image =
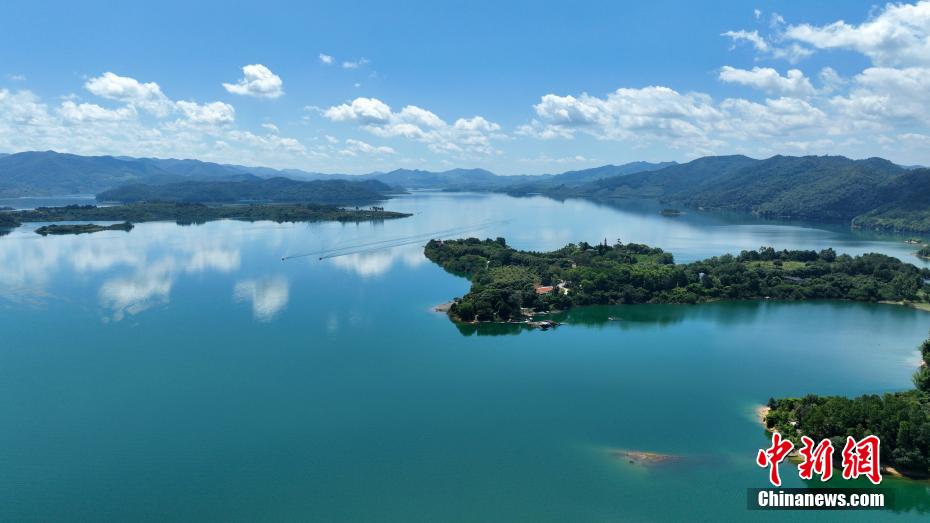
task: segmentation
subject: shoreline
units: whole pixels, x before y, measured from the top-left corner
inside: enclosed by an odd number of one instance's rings
[[[930,303],[918,302],[892,301],[888,300],[882,300],[876,303],[882,304],[903,306],[904,307],[927,312],[930,312]]]
[[[779,300],[774,300],[766,298],[746,299],[732,299],[716,298],[694,303],[681,303],[677,302],[661,303],[598,304],[589,304],[570,307],[564,310],[555,310],[537,313],[527,316],[530,320],[534,316],[567,312],[574,309],[579,309],[587,307],[603,307],[649,305],[682,306],[695,306],[724,303],[756,302],[765,303],[784,303],[788,304],[801,303],[831,302],[856,303],[875,305],[894,305],[930,313],[930,303],[882,300],[878,301],[866,301],[842,299]],[[459,318],[448,316],[453,323],[469,325],[492,324],[523,324],[527,321],[477,320],[469,321],[464,321]],[[436,312],[444,312],[448,314],[449,308],[457,300],[452,300],[435,306],[431,309]]]

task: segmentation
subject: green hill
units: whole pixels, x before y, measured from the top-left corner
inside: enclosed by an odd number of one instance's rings
[[[573,188],[547,191],[551,196],[595,198],[626,198],[631,197],[654,198],[667,203],[711,210],[732,210],[750,212],[764,217],[823,221],[841,221],[860,227],[930,232],[930,170],[905,168],[883,159],[852,160],[841,156],[808,156],[802,157],[776,156],[761,161],[742,156],[703,157],[688,163],[669,167],[655,172],[608,178]]]
[[[128,183],[168,183],[194,179],[240,180],[254,178],[252,175],[216,164],[201,163],[200,170],[187,173],[170,170],[150,160],[107,156],[83,156],[46,151],[32,151],[0,156],[0,197],[43,196],[73,194],[92,194]]]

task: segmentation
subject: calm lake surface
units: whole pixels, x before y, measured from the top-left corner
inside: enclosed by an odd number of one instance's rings
[[[414,193],[387,202],[388,209],[416,213],[410,218],[380,223],[273,224],[225,221],[196,226],[146,222],[127,232],[41,238],[29,223],[0,239],[0,520],[168,520],[589,521],[774,520],[786,515],[805,520],[924,520],[930,512],[930,483],[884,481],[897,490],[899,512],[747,513],[745,488],[767,486],[767,473],[754,464],[755,451],[770,444],[753,411],[770,397],[810,393],[855,395],[908,389],[919,359],[916,348],[930,328],[930,314],[897,306],[844,303],[719,303],[697,306],[629,306],[576,309],[562,316],[567,324],[549,333],[496,328],[460,329],[430,307],[467,292],[468,281],[446,273],[423,258],[421,240],[384,251],[371,242],[423,236],[505,236],[514,247],[547,251],[580,240],[639,242],[665,248],[681,262],[758,247],[834,249],[844,253],[883,252],[923,266],[900,237],[693,213],[674,218],[659,216],[659,206],[638,201],[609,206],[586,202],[471,194]],[[613,448],[681,454],[679,463],[649,468],[612,457]],[[315,255],[281,258],[360,244],[368,251],[322,260]],[[803,486],[793,465],[781,466],[785,486]]]

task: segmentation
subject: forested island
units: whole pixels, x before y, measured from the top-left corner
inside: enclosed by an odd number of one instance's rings
[[[923,245],[916,253],[916,255],[921,258],[926,259],[930,259],[930,245]]]
[[[767,428],[778,431],[800,447],[800,435],[806,435],[817,441],[830,438],[835,448],[842,449],[848,435],[857,439],[874,434],[881,439],[881,461],[903,475],[923,478],[930,477],[930,366],[930,338],[920,346],[922,362],[913,379],[916,388],[905,392],[867,395],[854,398],[809,395],[802,398],[770,399],[768,403],[769,410],[764,419]]]
[[[50,235],[81,234],[105,231],[129,231],[133,229],[133,224],[129,222],[124,222],[106,226],[95,224],[53,224],[44,226],[37,228],[35,232],[43,236]]]
[[[287,222],[335,221],[350,222],[382,220],[407,217],[411,214],[387,211],[379,207],[368,209],[346,209],[330,205],[312,204],[263,204],[209,205],[198,203],[143,202],[114,206],[72,205],[61,207],[42,207],[32,210],[1,212],[0,217],[10,218],[15,222],[105,221],[126,221],[135,223],[153,221],[173,220],[180,224],[190,224],[222,219],[232,219],[246,221],[270,220],[280,223]]]
[[[462,322],[523,321],[530,313],[566,309],[574,306],[604,304],[667,303],[698,303],[719,300],[805,300],[824,299],[906,303],[925,308],[930,301],[930,269],[921,269],[892,257],[874,253],[859,256],[837,255],[831,248],[820,251],[777,251],[770,246],[736,255],[725,255],[687,264],[676,264],[672,255],[660,249],[640,244],[571,244],[552,252],[518,251],[508,246],[503,238],[482,240],[470,238],[450,241],[430,240],[424,251],[428,258],[450,272],[471,278],[472,286],[469,292],[450,306],[448,313],[453,320]]]

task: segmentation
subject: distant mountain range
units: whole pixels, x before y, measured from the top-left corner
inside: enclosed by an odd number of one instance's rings
[[[882,158],[855,160],[839,156],[776,156],[762,160],[739,156],[702,157],[693,161],[652,172],[607,178],[578,186],[541,190],[543,194],[562,198],[571,197],[598,199],[621,198],[653,198],[670,204],[710,210],[731,210],[751,212],[764,217],[825,221],[840,221],[863,227],[930,232],[930,169],[902,167]]]
[[[106,202],[132,203],[137,202],[235,203],[242,202],[293,202],[335,205],[361,205],[387,199],[392,190],[391,186],[377,180],[350,181],[346,180],[323,180],[301,181],[280,177],[265,179],[256,178],[243,180],[188,181],[155,185],[151,184],[129,184],[98,193],[97,199]]]
[[[331,174],[221,164],[191,160],[115,157],[110,156],[88,157],[48,151],[0,155],[0,197],[103,193],[100,197],[123,201],[156,200],[221,202],[250,200],[267,201],[308,201],[341,204],[375,201],[398,189],[427,189],[507,192],[514,195],[540,194],[556,198],[651,198],[673,205],[704,209],[745,211],[768,217],[822,221],[840,221],[863,227],[930,232],[930,168],[898,165],[880,158],[853,160],[839,156],[776,156],[761,160],[739,155],[702,157],[684,164],[636,162],[547,175],[498,176],[484,169],[454,169],[440,172],[403,169],[359,175]]]
[[[275,169],[264,167],[254,167],[189,160],[103,156],[82,156],[51,151],[31,151],[12,154],[0,154],[0,197],[39,196],[51,196],[75,194],[95,194],[127,184],[159,185],[198,181],[241,181],[280,177],[306,181],[319,180],[342,180],[353,181],[376,180],[398,188],[413,189],[449,189],[453,188],[488,190],[532,182],[575,185],[604,177],[661,168],[670,163],[654,164],[639,162],[617,166],[612,165],[554,175],[528,176],[499,176],[482,169],[455,169],[439,172],[420,170],[399,169],[388,172],[376,172],[362,175],[328,174],[292,169]]]

